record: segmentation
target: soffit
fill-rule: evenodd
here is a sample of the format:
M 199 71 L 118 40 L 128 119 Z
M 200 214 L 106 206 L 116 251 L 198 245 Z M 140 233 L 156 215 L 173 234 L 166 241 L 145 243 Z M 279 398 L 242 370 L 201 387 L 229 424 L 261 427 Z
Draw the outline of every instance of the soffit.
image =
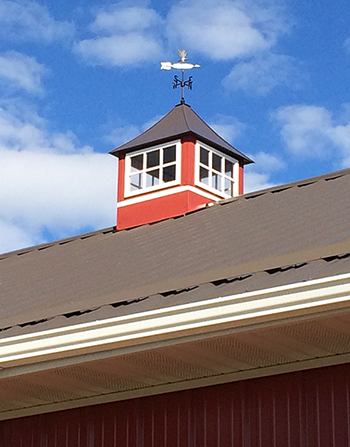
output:
M 46 369 L 25 374 L 18 373 L 11 377 L 6 377 L 6 370 L 0 371 L 0 419 L 9 418 L 129 398 L 227 382 L 261 376 L 348 362 L 350 358 L 350 310 L 322 317 L 303 319 L 273 326 L 234 332 L 184 343 L 174 343 L 153 349 L 146 349 L 141 352 L 133 352 L 92 360 L 88 358 L 70 365 L 58 367 L 47 365 Z

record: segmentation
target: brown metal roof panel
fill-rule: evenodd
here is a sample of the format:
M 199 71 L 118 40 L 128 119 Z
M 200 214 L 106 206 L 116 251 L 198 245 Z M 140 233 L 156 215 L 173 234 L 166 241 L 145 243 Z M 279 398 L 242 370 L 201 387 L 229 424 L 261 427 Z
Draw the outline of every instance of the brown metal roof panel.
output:
M 26 334 L 35 331 L 40 331 L 111 318 L 184 304 L 219 297 L 223 297 L 295 283 L 350 272 L 350 254 L 340 254 L 340 255 L 298 264 L 283 266 L 265 271 L 227 278 L 220 278 L 205 284 L 196 285 L 183 289 L 164 291 L 160 293 L 130 301 L 122 301 L 92 309 L 81 309 L 80 311 L 51 318 L 28 322 L 8 328 L 4 328 L 0 333 L 0 338 Z
M 350 241 L 348 195 L 350 188 L 350 171 L 348 170 L 330 182 L 325 175 L 307 186 L 299 187 L 297 183 L 291 188 L 275 193 L 268 190 L 258 197 L 243 196 L 233 201 L 226 201 L 186 216 L 136 228 L 131 230 L 105 234 L 101 232 L 87 239 L 77 238 L 66 244 L 57 243 L 42 251 L 31 248 L 27 253 L 20 256 L 9 255 L 0 262 L 0 318 L 2 327 L 29 321 L 154 294 L 162 291 L 187 287 L 234 274 L 237 269 L 243 274 L 253 271 L 262 270 L 276 258 L 294 256 L 307 251 L 322 250 L 329 244 Z

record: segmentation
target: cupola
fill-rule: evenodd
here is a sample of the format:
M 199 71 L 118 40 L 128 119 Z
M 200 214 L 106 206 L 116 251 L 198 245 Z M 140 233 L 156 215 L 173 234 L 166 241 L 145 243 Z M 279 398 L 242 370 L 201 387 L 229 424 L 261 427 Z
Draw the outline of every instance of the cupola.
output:
M 111 154 L 118 157 L 117 230 L 129 228 L 178 216 L 203 207 L 212 202 L 243 194 L 243 165 L 253 162 L 223 139 L 198 116 L 189 105 L 182 103 L 175 107 L 159 121 L 147 130 L 132 140 L 113 150 Z

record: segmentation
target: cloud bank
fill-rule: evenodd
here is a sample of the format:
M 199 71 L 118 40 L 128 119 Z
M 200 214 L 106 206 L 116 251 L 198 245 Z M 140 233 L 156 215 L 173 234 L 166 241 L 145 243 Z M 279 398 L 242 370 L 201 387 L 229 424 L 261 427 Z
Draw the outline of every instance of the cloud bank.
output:
M 1 168 L 0 185 L 0 253 L 26 246 L 44 242 L 46 238 L 45 233 L 53 234 L 57 237 L 64 237 L 69 234 L 115 225 L 116 169 L 116 159 L 106 154 L 95 153 L 91 147 L 79 147 L 77 139 L 74 134 L 69 132 L 62 134 L 50 131 L 45 120 L 29 109 L 19 117 L 1 107 L 0 112 L 0 164 Z
M 28 92 L 37 94 L 43 92 L 42 83 L 42 76 L 48 71 L 43 65 L 38 63 L 34 58 L 27 56 L 15 51 L 8 51 L 0 55 L 0 82 L 6 86 L 9 86 L 15 89 L 22 89 Z
M 265 95 L 269 93 L 276 87 L 283 84 L 294 87 L 298 87 L 301 76 L 294 59 L 290 56 L 275 54 L 268 52 L 246 61 L 236 64 L 228 75 L 223 80 L 224 87 L 230 90 L 235 90 L 242 89 L 252 94 Z
M 325 159 L 329 158 L 333 160 L 336 168 L 344 168 L 350 166 L 350 120 L 348 114 L 335 118 L 330 111 L 323 107 L 312 105 L 299 104 L 299 105 L 281 107 L 273 116 L 277 121 L 281 127 L 281 135 L 288 151 L 293 154 L 299 157 L 313 159 Z
M 199 1 L 181 2 L 173 6 L 167 18 L 167 32 L 170 41 L 181 41 L 181 44 L 189 46 L 189 50 L 201 53 L 212 59 L 219 60 L 230 60 L 239 56 L 252 54 L 257 51 L 263 50 L 267 48 L 271 45 L 271 39 L 263 35 L 263 33 L 254 23 L 253 19 L 246 12 L 241 9 L 239 3 L 230 1 Z
M 117 66 L 132 65 L 147 61 L 160 59 L 162 52 L 162 43 L 160 38 L 158 38 L 158 28 L 162 22 L 159 16 L 154 10 L 145 8 L 133 7 L 122 8 L 116 5 L 114 7 L 98 13 L 90 28 L 97 36 L 91 39 L 86 39 L 76 43 L 73 50 L 78 54 L 88 63 L 94 65 Z
M 6 40 L 23 41 L 36 41 L 42 43 L 51 43 L 57 40 L 71 38 L 74 32 L 74 27 L 71 23 L 56 21 L 50 16 L 45 7 L 35 2 L 23 0 L 21 1 L 2 0 L 0 3 L 0 37 Z

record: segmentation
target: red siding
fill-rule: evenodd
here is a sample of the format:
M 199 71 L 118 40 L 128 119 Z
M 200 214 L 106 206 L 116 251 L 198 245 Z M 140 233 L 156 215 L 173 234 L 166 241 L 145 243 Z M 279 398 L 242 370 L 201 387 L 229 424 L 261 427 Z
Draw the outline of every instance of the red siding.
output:
M 182 157 L 181 164 L 181 185 L 195 185 L 195 143 L 196 141 L 194 137 L 188 136 L 183 137 L 181 141 L 182 145 L 182 149 L 181 156 Z
M 125 176 L 125 154 L 120 154 L 118 161 L 118 176 L 117 197 L 117 202 L 124 200 Z
M 240 164 L 239 167 L 239 190 L 238 194 L 241 195 L 244 193 L 244 166 Z
M 350 446 L 349 428 L 350 424 L 350 364 L 343 365 L 233 383 L 119 402 L 0 422 L 0 447 L 14 447 L 229 447 L 343 447 Z
M 173 193 L 168 196 L 160 197 L 118 208 L 117 215 L 117 229 L 120 230 L 159 221 L 182 215 L 203 207 L 212 200 L 190 191 L 181 191 L 183 192 Z

